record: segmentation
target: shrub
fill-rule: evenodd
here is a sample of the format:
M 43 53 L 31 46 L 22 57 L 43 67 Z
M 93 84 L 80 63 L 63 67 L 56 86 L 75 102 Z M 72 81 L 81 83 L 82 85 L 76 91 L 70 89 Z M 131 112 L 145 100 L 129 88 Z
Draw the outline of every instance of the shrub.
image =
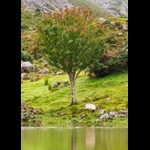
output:
M 29 28 L 27 25 L 21 25 L 21 29 L 25 30 Z
M 48 79 L 50 78 L 46 77 L 44 80 L 44 84 L 47 85 L 48 85 Z
M 125 70 L 129 69 L 128 68 L 128 51 L 127 51 L 128 49 L 126 48 L 122 50 L 118 56 L 114 56 L 110 57 L 110 58 L 105 55 L 105 56 L 102 57 L 104 58 L 100 60 L 102 61 L 98 61 L 95 63 L 90 65 L 89 68 L 89 72 L 94 73 L 96 77 L 103 77 L 109 74 L 120 71 Z
M 33 57 L 25 51 L 21 51 L 21 60 L 26 61 L 28 61 L 32 63 L 33 59 Z
M 52 86 L 50 82 L 48 85 L 48 89 L 49 91 L 52 90 Z

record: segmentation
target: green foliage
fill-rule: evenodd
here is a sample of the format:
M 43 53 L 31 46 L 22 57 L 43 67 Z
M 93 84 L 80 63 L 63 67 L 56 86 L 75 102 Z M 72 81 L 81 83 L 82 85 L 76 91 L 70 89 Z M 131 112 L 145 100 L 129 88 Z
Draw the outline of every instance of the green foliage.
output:
M 76 75 L 77 78 L 78 74 L 90 64 L 96 60 L 99 56 L 103 54 L 105 48 L 104 41 L 101 39 L 100 34 L 101 33 L 100 29 L 100 25 L 95 22 L 94 17 L 91 13 L 92 13 L 90 9 L 86 8 L 85 9 L 80 7 L 78 8 L 74 7 L 72 8 L 67 8 L 64 10 L 60 10 L 60 13 L 56 12 L 52 15 L 44 15 L 43 18 L 38 27 L 38 31 L 40 38 L 41 46 L 41 50 L 42 54 L 46 57 L 48 62 L 53 66 L 57 68 L 61 69 L 69 74 L 71 73 L 75 74 L 78 70 L 78 72 Z
M 64 85 L 68 85 L 69 83 L 69 81 L 64 81 Z
M 48 81 L 49 77 L 46 77 L 44 80 L 44 84 L 47 85 L 48 85 Z
M 117 42 L 116 38 L 113 36 L 109 36 L 106 40 L 107 43 L 114 44 Z
M 25 30 L 29 28 L 28 27 L 27 25 L 23 25 L 22 24 L 21 29 Z
M 48 89 L 49 91 L 52 90 L 52 86 L 51 83 L 48 83 Z
M 38 29 L 41 51 L 47 60 L 46 61 L 51 65 L 57 68 L 62 70 L 68 74 L 71 85 L 72 95 L 72 101 L 71 105 L 75 104 L 77 103 L 76 98 L 76 92 L 75 83 L 78 76 L 80 72 L 93 62 L 95 62 L 103 53 L 105 49 L 105 45 L 103 40 L 101 39 L 100 34 L 101 33 L 100 26 L 95 20 L 95 16 L 92 15 L 92 11 L 88 8 L 76 7 L 67 8 L 56 11 L 52 14 L 47 14 L 43 15 L 43 20 L 38 24 Z
M 90 72 L 94 72 L 97 77 L 103 77 L 114 72 L 122 71 L 123 70 L 127 70 L 128 68 L 128 53 L 127 48 L 126 48 L 122 50 L 118 56 L 114 56 L 109 58 L 105 55 L 102 60 L 95 62 L 97 63 L 94 63 L 90 66 L 89 67 Z
M 39 44 L 37 38 L 38 40 L 38 37 L 36 31 L 36 27 L 37 23 L 41 18 L 41 14 L 37 9 L 34 13 L 26 10 L 22 10 L 21 13 L 21 51 L 25 51 L 29 53 L 27 54 L 33 55 L 31 56 L 35 59 L 37 59 L 41 57 L 39 51 Z
M 25 51 L 21 51 L 21 60 L 26 61 L 28 61 L 32 63 L 33 59 L 31 55 L 27 54 L 29 53 Z
M 93 63 L 89 66 L 88 67 L 90 74 L 94 73 L 97 77 L 103 77 L 110 74 L 114 72 L 116 72 L 126 69 L 124 70 L 128 69 L 128 51 L 127 53 L 128 45 L 128 32 L 123 30 L 123 24 L 126 24 L 126 18 L 109 18 L 108 21 L 108 23 L 103 25 L 102 28 L 102 37 L 106 42 L 106 49 L 103 56 L 97 62 Z M 122 35 L 120 36 L 119 37 L 118 32 L 122 32 Z M 111 24 L 112 20 L 115 24 Z

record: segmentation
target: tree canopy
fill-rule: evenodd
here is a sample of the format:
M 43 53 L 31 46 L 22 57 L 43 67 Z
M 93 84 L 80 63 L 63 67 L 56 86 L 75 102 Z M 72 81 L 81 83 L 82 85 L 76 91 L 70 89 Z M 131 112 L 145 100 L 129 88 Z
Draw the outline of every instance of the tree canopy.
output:
M 101 25 L 96 21 L 96 17 L 92 15 L 92 11 L 88 8 L 74 7 L 68 8 L 66 7 L 65 9 L 61 9 L 51 14 L 44 14 L 42 21 L 38 24 L 38 30 L 40 42 L 40 48 L 43 55 L 50 64 L 64 71 L 68 74 L 70 81 L 72 93 L 72 104 L 77 104 L 76 95 L 76 90 L 75 83 L 79 73 L 89 65 L 98 60 L 102 56 L 105 49 L 105 44 L 101 37 L 102 32 L 101 31 Z

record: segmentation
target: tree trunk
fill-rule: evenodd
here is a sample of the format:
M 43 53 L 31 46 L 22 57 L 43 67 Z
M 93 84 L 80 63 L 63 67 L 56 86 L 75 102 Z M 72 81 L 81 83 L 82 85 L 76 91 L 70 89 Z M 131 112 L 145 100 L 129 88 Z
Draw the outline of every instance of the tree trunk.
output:
M 76 87 L 75 83 L 76 81 L 75 76 L 72 72 L 71 74 L 69 74 L 70 83 L 72 94 L 72 100 L 71 105 L 77 104 L 76 93 Z
M 71 143 L 72 149 L 70 150 L 76 150 L 76 129 L 73 129 L 72 132 L 72 145 Z

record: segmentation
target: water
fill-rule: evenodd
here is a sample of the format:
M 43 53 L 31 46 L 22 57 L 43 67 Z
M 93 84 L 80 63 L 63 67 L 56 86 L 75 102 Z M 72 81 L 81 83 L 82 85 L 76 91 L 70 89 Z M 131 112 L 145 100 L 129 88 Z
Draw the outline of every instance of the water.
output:
M 128 129 L 126 128 L 75 128 L 71 129 L 61 128 L 22 128 L 21 131 L 21 150 L 128 150 Z

